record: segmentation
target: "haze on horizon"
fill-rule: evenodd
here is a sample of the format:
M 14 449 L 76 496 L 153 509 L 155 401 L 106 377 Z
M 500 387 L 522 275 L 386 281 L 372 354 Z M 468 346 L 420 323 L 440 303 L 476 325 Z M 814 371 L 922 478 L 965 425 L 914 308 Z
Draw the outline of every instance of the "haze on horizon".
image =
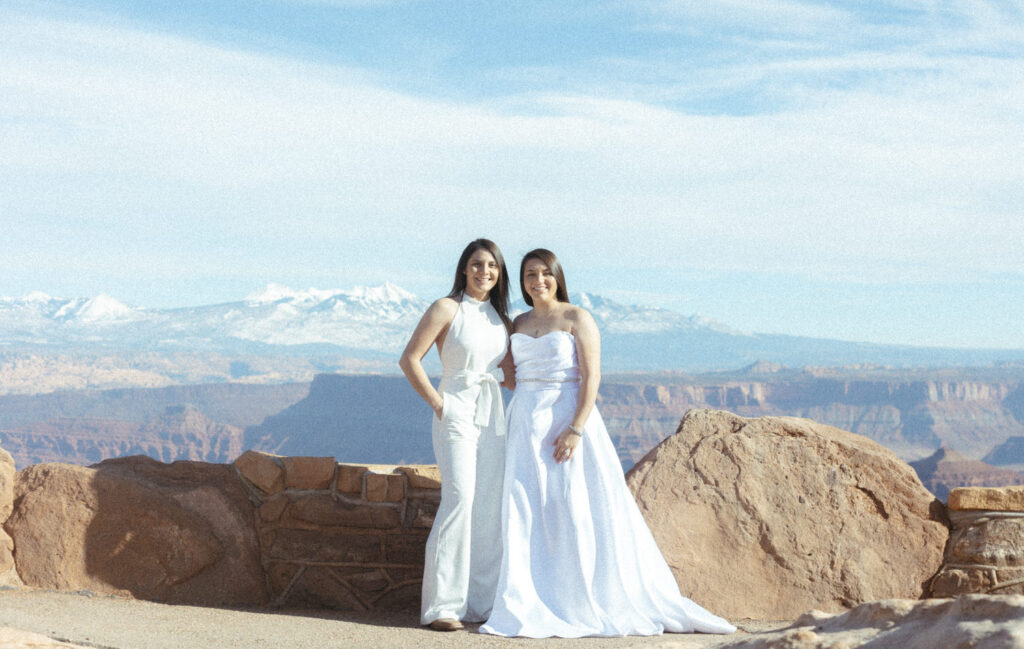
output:
M 410 0 L 269 0 L 259 3 L 81 0 L 0 1 L 0 295 L 111 296 L 132 304 L 156 308 L 230 302 L 272 283 L 323 288 L 394 283 L 428 299 L 447 292 L 456 256 L 468 239 L 485 235 L 500 243 L 514 275 L 521 254 L 538 245 L 553 249 L 564 261 L 570 289 L 705 316 L 739 329 L 848 340 L 953 347 L 1024 348 L 1024 40 L 1024 8 L 1011 2 L 896 0 L 875 3 L 725 0 L 696 3 L 644 0 L 441 4 Z

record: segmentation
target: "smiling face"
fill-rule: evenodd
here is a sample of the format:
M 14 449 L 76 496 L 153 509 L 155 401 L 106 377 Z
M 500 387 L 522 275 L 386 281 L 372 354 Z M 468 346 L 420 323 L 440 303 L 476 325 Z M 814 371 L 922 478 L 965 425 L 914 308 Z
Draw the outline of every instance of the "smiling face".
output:
M 522 284 L 526 293 L 531 297 L 534 302 L 540 302 L 557 301 L 558 282 L 552 269 L 543 261 L 537 258 L 528 259 L 523 268 Z
M 495 256 L 485 249 L 479 249 L 470 256 L 463 271 L 466 278 L 466 292 L 475 299 L 482 301 L 488 298 L 490 292 L 496 285 L 500 277 L 500 268 Z

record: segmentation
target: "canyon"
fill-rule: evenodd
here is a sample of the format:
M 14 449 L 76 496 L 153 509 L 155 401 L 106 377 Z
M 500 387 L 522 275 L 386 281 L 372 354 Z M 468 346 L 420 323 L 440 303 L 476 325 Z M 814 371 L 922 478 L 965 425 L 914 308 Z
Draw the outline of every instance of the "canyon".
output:
M 112 457 L 141 454 L 166 462 L 183 459 L 228 463 L 248 448 L 295 456 L 331 455 L 369 463 L 433 463 L 428 421 L 432 413 L 400 376 L 323 373 L 308 382 L 263 385 L 232 383 L 109 390 L 67 390 L 42 395 L 0 395 L 0 443 L 10 451 L 19 467 L 53 460 L 87 465 Z M 1024 433 L 1024 370 L 1014 367 L 967 368 L 911 371 L 882 368 L 792 369 L 761 362 L 740 371 L 691 375 L 678 373 L 608 374 L 603 379 L 598 404 L 625 470 L 630 468 L 673 431 L 681 417 L 692 408 L 723 408 L 746 417 L 769 415 L 803 417 L 872 438 L 907 462 L 923 461 L 942 447 L 970 461 L 951 471 L 948 458 L 933 485 L 930 474 L 920 476 L 935 491 L 999 480 L 1003 484 L 1019 484 L 1016 450 Z

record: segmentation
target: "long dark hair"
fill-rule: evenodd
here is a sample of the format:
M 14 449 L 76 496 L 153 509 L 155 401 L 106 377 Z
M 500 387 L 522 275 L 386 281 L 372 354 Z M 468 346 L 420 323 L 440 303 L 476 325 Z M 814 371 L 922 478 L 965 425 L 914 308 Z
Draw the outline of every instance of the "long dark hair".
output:
M 526 264 L 529 259 L 537 259 L 546 265 L 551 271 L 557 283 L 556 296 L 557 301 L 566 303 L 570 302 L 567 291 L 565 279 L 562 267 L 558 259 L 554 253 L 547 249 L 539 248 L 526 253 L 521 262 L 519 278 L 522 295 L 524 300 L 528 306 L 533 306 L 533 301 L 526 289 L 524 278 Z
M 452 289 L 447 297 L 454 298 L 459 298 L 467 287 L 467 277 L 465 273 L 465 268 L 471 256 L 476 252 L 482 249 L 488 252 L 493 256 L 499 267 L 499 277 L 494 287 L 489 292 L 489 300 L 501 319 L 507 325 L 511 322 L 508 315 L 509 305 L 510 284 L 504 258 L 499 248 L 493 241 L 483 238 L 479 238 L 469 243 L 463 251 L 459 259 Z

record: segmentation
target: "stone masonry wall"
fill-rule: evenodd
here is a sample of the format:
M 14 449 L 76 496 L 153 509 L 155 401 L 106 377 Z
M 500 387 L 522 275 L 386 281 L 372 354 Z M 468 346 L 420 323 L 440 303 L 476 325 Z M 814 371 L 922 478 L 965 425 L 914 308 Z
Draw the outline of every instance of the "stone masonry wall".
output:
M 953 597 L 965 594 L 1024 594 L 1024 487 L 969 487 L 954 489 L 950 494 L 948 504 L 949 517 L 953 527 L 946 549 L 943 567 L 931 582 L 931 594 L 935 597 Z
M 436 465 L 403 466 L 338 463 L 332 457 L 282 457 L 249 450 L 233 463 L 257 510 L 255 518 L 262 563 L 273 603 L 280 606 L 323 607 L 361 611 L 385 608 L 418 609 L 426 540 L 440 501 L 440 478 Z

